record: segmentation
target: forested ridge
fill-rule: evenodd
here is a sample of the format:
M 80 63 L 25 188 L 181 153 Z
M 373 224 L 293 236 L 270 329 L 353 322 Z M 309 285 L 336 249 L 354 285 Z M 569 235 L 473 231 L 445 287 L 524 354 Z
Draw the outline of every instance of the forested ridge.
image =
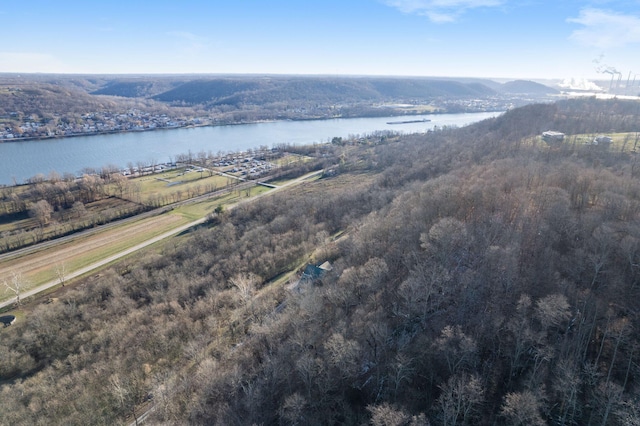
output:
M 127 260 L 61 294 L 55 302 L 32 308 L 22 321 L 0 331 L 0 424 L 123 424 L 153 405 L 148 424 L 286 424 L 461 425 L 465 424 L 532 425 L 640 425 L 640 341 L 639 337 L 640 255 L 640 164 L 635 153 L 619 148 L 577 144 L 571 135 L 634 131 L 628 144 L 638 144 L 640 110 L 637 102 L 585 99 L 522 107 L 466 128 L 444 128 L 424 134 L 398 136 L 383 134 L 332 146 L 315 165 L 328 168 L 324 177 L 286 193 L 278 193 L 213 216 L 209 224 L 154 253 Z M 290 271 L 329 261 L 333 269 L 315 281 L 280 280 Z M 550 128 L 568 134 L 564 144 L 549 147 L 537 137 Z
M 415 115 L 419 114 L 491 111 L 502 111 L 519 105 L 550 101 L 557 90 L 533 81 L 514 81 L 503 84 L 491 80 L 467 78 L 458 79 L 402 77 L 259 75 L 104 75 L 0 74 L 0 141 L 11 141 L 29 138 L 46 138 L 191 126 L 235 124 L 269 120 L 294 120 Z
M 221 78 L 206 78 L 187 82 L 153 97 L 164 102 L 184 102 L 189 105 L 196 104 L 205 104 L 209 106 L 255 104 L 263 106 L 280 103 L 289 103 L 296 106 L 300 102 L 326 105 L 363 102 L 416 101 L 425 101 L 440 97 L 458 98 L 473 97 L 484 97 L 497 94 L 494 90 L 479 82 L 469 83 L 455 81 L 422 79 L 418 78 L 326 77 L 271 76 L 260 78 L 235 77 Z M 112 94 L 106 87 L 102 92 Z

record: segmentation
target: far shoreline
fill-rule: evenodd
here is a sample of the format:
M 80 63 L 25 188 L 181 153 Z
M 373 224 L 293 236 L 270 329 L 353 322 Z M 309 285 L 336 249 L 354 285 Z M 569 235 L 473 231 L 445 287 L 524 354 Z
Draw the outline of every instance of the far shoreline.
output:
M 373 118 L 382 117 L 409 117 L 425 115 L 434 115 L 466 113 L 498 112 L 503 110 L 499 109 L 495 111 L 488 110 L 486 111 L 461 111 L 453 112 L 438 110 L 432 112 L 409 114 L 404 113 L 394 114 L 393 113 L 380 115 L 376 114 L 370 114 L 343 116 L 323 117 L 295 118 L 271 119 L 249 121 L 227 122 L 223 122 L 200 124 L 191 124 L 183 126 L 159 127 L 155 128 L 141 129 L 113 130 L 95 132 L 75 133 L 67 135 L 37 136 L 4 139 L 0 139 L 0 143 L 14 143 L 52 140 L 79 137 L 94 136 L 127 133 L 136 133 L 182 129 L 205 127 L 232 126 L 292 121 L 315 121 L 341 119 Z

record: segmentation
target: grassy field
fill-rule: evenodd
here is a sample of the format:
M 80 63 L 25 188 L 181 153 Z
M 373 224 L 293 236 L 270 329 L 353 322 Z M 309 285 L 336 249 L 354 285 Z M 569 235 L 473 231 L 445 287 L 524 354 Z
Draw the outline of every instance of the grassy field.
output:
M 612 150 L 629 152 L 633 150 L 635 145 L 638 145 L 640 141 L 640 133 L 630 132 L 628 133 L 613 133 L 599 134 L 581 135 L 577 135 L 577 143 L 589 144 L 593 142 L 594 138 L 602 135 L 612 137 L 612 143 L 610 147 Z
M 635 152 L 634 150 L 640 149 L 640 132 L 630 132 L 628 133 L 597 133 L 566 135 L 561 145 L 566 147 L 571 145 L 580 146 L 590 146 L 595 149 L 599 149 L 622 152 Z M 546 144 L 541 135 L 524 138 L 523 143 L 530 145 Z M 607 136 L 611 138 L 611 142 L 610 146 L 594 144 L 593 141 L 597 136 Z
M 104 185 L 105 193 L 113 195 L 84 205 L 84 210 L 79 216 L 70 209 L 53 212 L 49 226 L 40 227 L 35 219 L 28 216 L 27 212 L 2 216 L 0 222 L 0 247 L 3 251 L 15 249 L 60 236 L 78 230 L 113 221 L 144 210 L 140 203 L 157 207 L 188 199 L 226 187 L 234 179 L 217 175 L 212 176 L 206 171 L 201 173 L 194 171 L 186 172 L 186 168 L 165 171 L 167 172 L 127 180 L 123 191 L 119 191 L 114 183 Z M 19 194 L 27 190 L 28 186 L 23 186 L 0 189 L 0 199 L 6 198 L 1 203 L 7 203 L 7 207 L 0 205 L 0 211 L 10 211 L 10 193 Z
M 76 271 L 141 243 L 180 226 L 204 217 L 220 205 L 227 206 L 269 191 L 268 187 L 256 186 L 249 189 L 231 193 L 224 196 L 179 207 L 164 214 L 126 224 L 76 241 L 61 244 L 53 248 L 44 250 L 22 257 L 0 263 L 0 277 L 9 281 L 14 272 L 19 273 L 24 283 L 23 292 L 58 278 L 56 270 L 63 266 L 66 273 Z M 0 301 L 7 300 L 15 296 L 3 288 L 0 291 Z
M 22 245 L 29 244 L 63 235 L 73 230 L 83 229 L 94 225 L 108 222 L 141 210 L 139 204 L 113 197 L 109 197 L 84 205 L 85 213 L 80 217 L 71 217 L 71 213 L 65 212 L 66 220 L 62 220 L 61 212 L 55 212 L 52 216 L 51 225 L 40 228 L 38 222 L 25 213 L 20 215 L 23 219 L 8 220 L 0 223 L 0 234 L 6 232 L 14 235 L 3 235 L 0 239 L 1 248 L 7 245 L 14 247 L 19 241 L 23 241 Z M 21 230 L 21 234 L 15 235 Z
M 186 168 L 180 168 L 156 174 L 130 179 L 129 184 L 129 188 L 135 188 L 135 191 L 130 191 L 126 197 L 132 199 L 139 197 L 142 202 L 148 204 L 155 200 L 162 199 L 162 205 L 183 200 L 212 191 L 223 188 L 229 184 L 230 178 L 217 175 L 210 176 L 208 171 L 200 172 L 194 171 L 186 172 Z
M 602 148 L 615 151 L 634 152 L 634 149 L 639 148 L 640 150 L 640 132 L 628 132 L 626 133 L 600 133 L 584 134 L 566 135 L 563 144 L 574 145 L 591 145 L 595 148 Z M 607 136 L 612 138 L 612 143 L 608 148 L 596 145 L 593 144 L 594 139 L 599 136 Z M 529 143 L 536 144 L 545 144 L 541 136 L 537 136 L 526 141 Z
M 247 190 L 241 190 L 240 193 L 234 191 L 233 193 L 227 194 L 221 197 L 214 198 L 201 202 L 190 204 L 176 208 L 172 212 L 172 214 L 178 214 L 190 220 L 196 220 L 203 217 L 212 212 L 219 206 L 228 206 L 244 199 L 250 198 L 263 193 L 267 192 L 271 189 L 263 186 L 255 186 Z
M 19 273 L 25 283 L 24 291 L 50 281 L 56 279 L 56 268 L 63 265 L 67 273 L 75 271 L 147 240 L 189 222 L 187 218 L 178 214 L 164 214 L 124 225 L 80 240 L 66 243 L 22 257 L 0 263 L 0 277 L 7 278 L 11 277 L 14 272 Z M 7 293 L 3 288 L 0 292 L 0 300 L 6 300 L 12 297 L 12 293 Z
M 295 179 L 285 179 L 269 181 L 268 183 L 277 186 L 285 186 L 290 183 L 296 180 L 298 178 L 293 178 Z M 321 174 L 319 174 L 307 179 L 309 180 L 306 181 L 311 181 L 316 180 L 321 178 Z

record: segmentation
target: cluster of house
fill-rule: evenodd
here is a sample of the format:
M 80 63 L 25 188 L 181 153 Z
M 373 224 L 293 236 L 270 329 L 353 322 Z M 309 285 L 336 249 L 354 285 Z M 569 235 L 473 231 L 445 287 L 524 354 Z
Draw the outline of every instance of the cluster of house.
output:
M 505 99 L 501 97 L 495 97 L 493 98 L 461 99 L 444 99 L 432 104 L 441 110 L 452 112 L 482 112 L 505 111 L 513 108 L 518 105 L 510 99 Z
M 565 138 L 565 134 L 561 132 L 555 131 L 546 131 L 542 133 L 542 138 L 546 143 L 550 145 L 554 145 L 559 144 L 563 142 Z M 606 147 L 610 146 L 613 140 L 610 136 L 603 135 L 599 135 L 592 140 L 585 143 L 587 145 L 593 145 Z
M 123 113 L 101 112 L 94 112 L 81 115 L 72 119 L 60 118 L 44 124 L 30 118 L 16 126 L 0 128 L 0 139 L 37 138 L 68 136 L 87 134 L 126 131 L 136 131 L 151 130 L 161 128 L 174 128 L 198 125 L 208 124 L 208 118 L 176 118 L 170 117 L 165 114 L 154 114 L 133 109 Z

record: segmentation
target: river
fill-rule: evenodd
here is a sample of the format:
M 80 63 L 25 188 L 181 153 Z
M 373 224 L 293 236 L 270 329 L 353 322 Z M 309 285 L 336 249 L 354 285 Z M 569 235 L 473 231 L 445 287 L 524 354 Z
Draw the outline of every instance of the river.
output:
M 222 126 L 214 126 L 83 136 L 64 138 L 0 143 L 0 185 L 11 185 L 15 182 L 20 183 L 38 174 L 46 175 L 51 172 L 79 174 L 83 168 L 100 168 L 107 165 L 113 165 L 123 168 L 129 163 L 148 162 L 166 163 L 179 154 L 205 152 L 210 153 L 239 151 L 262 146 L 272 147 L 282 143 L 298 145 L 317 142 L 326 142 L 334 137 L 344 137 L 369 134 L 378 131 L 389 130 L 406 133 L 424 132 L 438 126 L 463 126 L 500 114 L 492 112 L 488 113 L 449 114 L 410 116 L 407 120 L 427 119 L 432 121 L 426 122 L 399 124 L 388 124 L 388 122 L 402 120 L 402 117 L 385 117 L 273 122 Z

